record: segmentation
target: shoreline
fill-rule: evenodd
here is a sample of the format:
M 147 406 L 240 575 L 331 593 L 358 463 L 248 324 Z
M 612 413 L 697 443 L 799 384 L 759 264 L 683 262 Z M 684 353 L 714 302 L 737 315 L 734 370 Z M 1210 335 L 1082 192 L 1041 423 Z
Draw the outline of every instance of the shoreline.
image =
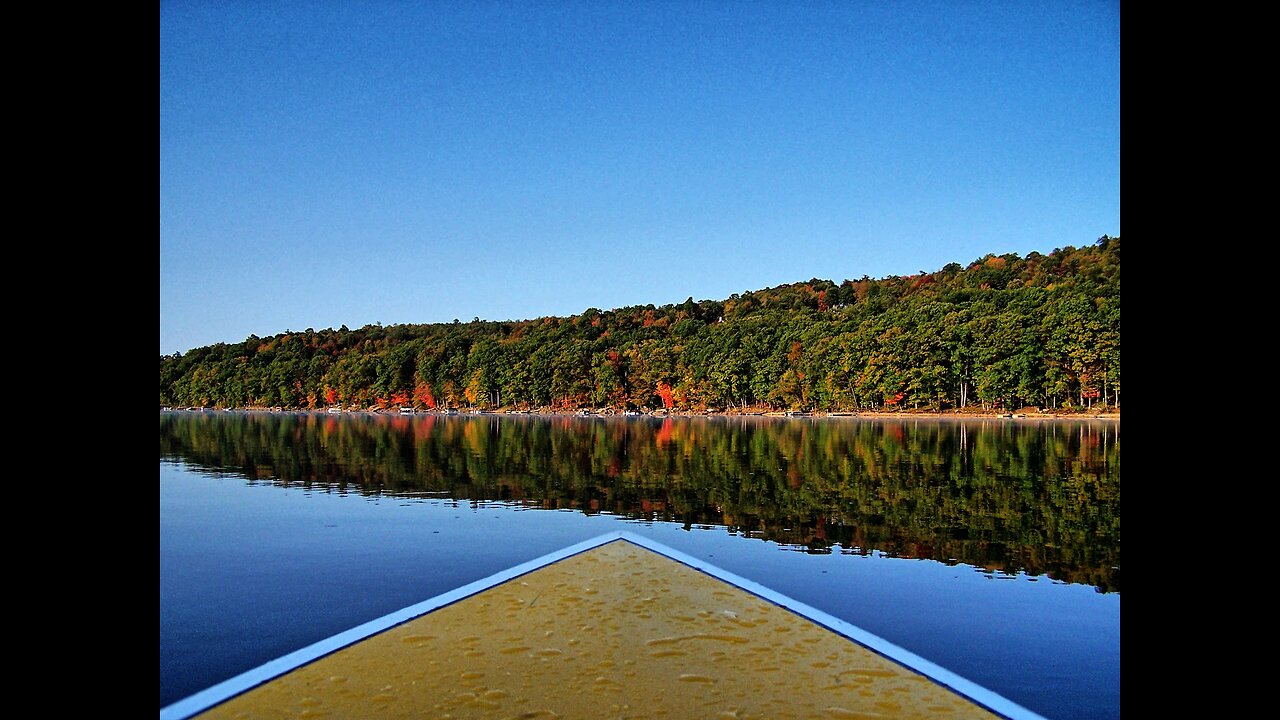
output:
M 633 417 L 676 418 L 702 418 L 715 417 L 738 418 L 833 419 L 954 419 L 1093 420 L 1121 420 L 1119 408 L 1043 411 L 1033 407 L 1015 411 L 979 410 L 955 410 L 951 411 L 919 410 L 885 411 L 880 410 L 844 411 L 692 410 L 619 411 L 611 408 L 568 410 L 543 408 L 533 409 L 502 408 L 492 409 L 469 408 L 404 410 L 397 408 L 327 408 L 323 409 L 266 407 L 223 408 L 219 407 L 177 407 L 161 406 L 161 412 L 243 412 L 283 414 L 422 416 L 455 416 L 509 415 L 516 416 L 628 418 Z

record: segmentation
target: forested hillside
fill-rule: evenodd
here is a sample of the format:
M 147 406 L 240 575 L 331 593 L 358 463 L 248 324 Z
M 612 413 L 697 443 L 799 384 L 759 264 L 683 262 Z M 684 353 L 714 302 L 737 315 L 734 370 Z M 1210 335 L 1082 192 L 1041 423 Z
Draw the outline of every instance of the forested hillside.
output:
M 739 407 L 808 410 L 1007 408 L 1118 405 L 1120 386 L 1120 238 L 1103 237 L 1091 246 L 1041 253 L 994 255 L 913 276 L 835 281 L 814 279 L 714 300 L 584 311 L 581 315 L 521 321 L 382 326 L 296 331 L 230 344 L 219 344 L 160 358 L 160 404 L 181 406 L 318 408 L 325 407 L 518 407 L 564 409 L 585 407 L 701 409 Z

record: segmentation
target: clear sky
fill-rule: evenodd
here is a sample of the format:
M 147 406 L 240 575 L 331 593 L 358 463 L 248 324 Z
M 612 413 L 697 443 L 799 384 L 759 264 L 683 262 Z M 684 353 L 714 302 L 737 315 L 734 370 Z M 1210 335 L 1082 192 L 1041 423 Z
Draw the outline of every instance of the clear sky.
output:
M 307 2 L 161 0 L 160 11 L 160 353 L 308 328 L 530 318 L 625 306 L 714 299 L 789 282 L 910 274 L 995 253 L 1047 251 L 1120 234 L 1120 2 L 800 2 L 425 1 Z

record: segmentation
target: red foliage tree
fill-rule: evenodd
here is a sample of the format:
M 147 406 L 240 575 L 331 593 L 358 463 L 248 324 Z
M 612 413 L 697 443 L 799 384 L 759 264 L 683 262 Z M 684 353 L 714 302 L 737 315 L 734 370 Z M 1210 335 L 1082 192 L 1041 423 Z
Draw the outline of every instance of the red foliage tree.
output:
M 414 400 L 429 409 L 435 409 L 437 406 L 437 402 L 433 394 L 430 384 L 424 383 L 419 383 L 415 388 L 413 395 Z
M 674 394 L 671 386 L 665 382 L 659 381 L 656 387 L 656 392 L 663 402 L 665 408 L 669 410 L 674 407 L 673 398 L 674 400 Z

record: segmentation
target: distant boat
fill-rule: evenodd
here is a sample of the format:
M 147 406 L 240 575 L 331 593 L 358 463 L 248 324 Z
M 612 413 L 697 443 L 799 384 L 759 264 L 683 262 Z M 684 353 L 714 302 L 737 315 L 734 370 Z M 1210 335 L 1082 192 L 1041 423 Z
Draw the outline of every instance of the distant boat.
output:
M 341 414 L 343 411 L 341 407 L 330 407 L 326 410 L 328 414 Z
M 416 413 L 416 410 L 412 407 L 400 407 L 399 412 L 402 415 L 412 415 Z

